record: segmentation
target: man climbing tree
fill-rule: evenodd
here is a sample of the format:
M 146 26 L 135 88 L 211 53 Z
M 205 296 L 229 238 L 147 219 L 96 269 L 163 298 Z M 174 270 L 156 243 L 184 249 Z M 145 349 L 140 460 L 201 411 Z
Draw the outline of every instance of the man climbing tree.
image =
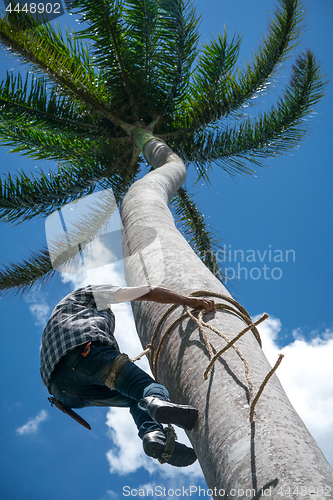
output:
M 115 318 L 109 304 L 134 300 L 185 305 L 195 308 L 205 308 L 206 312 L 215 310 L 214 301 L 202 298 L 186 297 L 165 288 L 144 286 L 123 288 L 101 285 L 79 289 L 69 294 L 56 306 L 43 332 L 41 356 L 41 374 L 43 383 L 54 397 L 49 400 L 65 412 L 74 415 L 70 408 L 81 408 L 87 406 L 110 406 L 129 407 L 140 437 L 143 441 L 143 447 L 146 454 L 157 459 L 162 463 L 168 463 L 175 466 L 182 467 L 192 464 L 196 459 L 195 450 L 175 441 L 175 435 L 171 427 L 163 429 L 162 423 L 173 424 L 190 431 L 196 422 L 198 411 L 192 406 L 169 403 L 169 394 L 164 386 L 156 382 L 130 360 L 126 354 L 120 353 L 118 345 L 114 336 Z M 102 310 L 97 309 L 95 298 L 96 294 L 104 299 L 106 307 Z M 83 425 L 90 427 L 84 420 Z
M 299 37 L 304 5 L 298 0 L 280 0 L 266 35 L 249 63 L 236 67 L 241 39 L 236 36 L 229 40 L 226 32 L 198 48 L 198 17 L 190 0 L 157 1 L 153 0 L 76 0 L 70 4 L 84 25 L 81 31 L 63 36 L 47 24 L 42 25 L 15 13 L 0 19 L 0 40 L 7 48 L 20 56 L 37 72 L 32 82 L 8 75 L 1 88 L 3 126 L 0 131 L 2 140 L 33 158 L 60 161 L 57 171 L 49 173 L 9 175 L 1 181 L 0 214 L 8 223 L 26 220 L 39 215 L 46 216 L 65 204 L 97 190 L 112 187 L 130 240 L 136 248 L 144 248 L 144 238 L 140 231 L 142 220 L 161 233 L 167 272 L 163 284 L 188 296 L 194 293 L 211 298 L 220 296 L 219 312 L 210 322 L 218 332 L 233 340 L 245 326 L 242 316 L 227 309 L 230 294 L 221 283 L 221 273 L 216 265 L 213 239 L 190 195 L 184 188 L 187 167 L 191 164 L 197 168 L 198 180 L 208 181 L 211 167 L 218 165 L 231 174 L 251 174 L 263 159 L 287 152 L 299 143 L 306 130 L 306 118 L 323 95 L 324 82 L 320 66 L 310 49 L 299 55 L 292 68 L 290 82 L 276 103 L 255 116 L 249 106 L 275 77 L 277 69 L 294 48 Z M 189 435 L 209 487 L 229 491 L 238 486 L 254 490 L 253 498 L 259 499 L 266 488 L 273 488 L 272 496 L 280 500 L 282 487 L 300 485 L 333 488 L 332 472 L 318 447 L 293 409 L 277 379 L 273 379 L 261 397 L 255 421 L 249 419 L 250 397 L 242 361 L 231 348 L 218 361 L 207 380 L 204 376 L 212 350 L 218 351 L 226 345 L 222 337 L 209 337 L 207 343 L 202 342 L 204 335 L 192 318 L 185 318 L 158 302 L 135 299 L 131 304 L 142 345 L 149 343 L 165 317 L 157 337 L 159 342 L 171 333 L 153 360 L 155 376 L 168 388 L 172 400 L 197 407 L 201 415 Z M 41 250 L 19 264 L 7 266 L 0 274 L 1 290 L 23 290 L 53 274 L 52 264 L 47 252 Z M 252 384 L 257 390 L 270 368 L 255 337 L 250 333 L 236 342 L 251 371 Z M 128 268 L 126 279 L 128 286 L 140 286 L 144 280 L 140 269 Z M 178 233 L 168 206 L 171 200 L 190 244 Z M 78 355 L 81 364 L 92 358 L 86 338 Z M 140 179 L 143 156 L 152 170 Z M 152 283 L 160 271 L 152 256 Z M 165 434 L 157 453 L 166 452 Z

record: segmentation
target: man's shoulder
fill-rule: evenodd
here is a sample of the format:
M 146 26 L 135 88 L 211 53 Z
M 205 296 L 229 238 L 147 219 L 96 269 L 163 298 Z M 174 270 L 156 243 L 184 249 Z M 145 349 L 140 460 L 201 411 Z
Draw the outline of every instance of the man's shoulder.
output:
M 72 303 L 79 303 L 88 305 L 88 303 L 90 307 L 96 307 L 96 299 L 98 302 L 103 298 L 105 302 L 112 301 L 114 293 L 122 287 L 118 285 L 105 284 L 99 285 L 94 284 L 90 284 L 83 287 L 78 288 L 72 291 L 68 294 L 57 304 L 56 308 Z
M 86 285 L 88 286 L 81 287 L 71 291 L 64 297 L 58 302 L 57 306 L 70 301 L 81 298 L 85 296 L 92 295 L 92 292 L 91 285 Z

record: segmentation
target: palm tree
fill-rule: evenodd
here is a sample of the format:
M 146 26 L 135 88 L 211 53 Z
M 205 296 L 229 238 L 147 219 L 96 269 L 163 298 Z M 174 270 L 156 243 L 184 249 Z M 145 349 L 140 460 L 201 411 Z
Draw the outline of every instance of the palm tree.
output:
M 245 107 L 263 90 L 296 43 L 301 31 L 302 7 L 300 0 L 280 0 L 267 34 L 250 63 L 236 69 L 241 40 L 236 35 L 229 41 L 226 33 L 198 48 L 198 19 L 190 0 L 74 0 L 70 5 L 84 23 L 84 29 L 72 34 L 54 30 L 48 23 L 40 23 L 25 14 L 14 13 L 0 19 L 0 39 L 5 46 L 23 58 L 35 72 L 32 78 L 8 75 L 0 90 L 2 122 L 0 132 L 3 143 L 31 158 L 59 161 L 57 171 L 48 173 L 9 175 L 1 180 L 0 217 L 8 223 L 22 222 L 36 216 L 46 216 L 69 202 L 99 190 L 112 187 L 121 212 L 127 238 L 137 249 L 145 245 L 140 221 L 146 219 L 157 231 L 161 240 L 166 271 L 164 285 L 185 294 L 200 290 L 231 297 L 222 284 L 223 276 L 214 256 L 217 243 L 190 195 L 182 186 L 186 177 L 186 166 L 194 164 L 199 178 L 208 182 L 211 165 L 218 165 L 230 174 L 252 174 L 264 159 L 286 152 L 301 140 L 306 131 L 304 120 L 323 95 L 323 78 L 319 65 L 311 50 L 299 55 L 294 64 L 290 83 L 276 105 L 254 117 L 247 116 Z M 250 422 L 244 406 L 250 399 L 240 359 L 229 349 L 219 360 L 206 381 L 202 376 L 207 366 L 209 343 L 202 344 L 202 334 L 194 321 L 184 318 L 166 339 L 156 362 L 156 375 L 168 388 L 173 399 L 197 405 L 201 414 L 199 426 L 189 433 L 209 486 L 217 489 L 213 496 L 233 496 L 231 488 L 248 488 L 255 499 L 263 496 L 262 488 L 272 488 L 271 496 L 281 497 L 281 487 L 333 486 L 332 472 L 318 447 L 291 406 L 277 379 L 272 379 L 261 397 L 255 422 Z M 43 249 L 26 258 L 21 264 L 10 264 L 0 272 L 0 289 L 22 291 L 49 278 L 54 272 L 47 250 Z M 142 345 L 149 343 L 167 306 L 143 302 L 132 306 Z M 237 343 L 244 357 L 248 360 L 254 387 L 258 388 L 270 368 L 256 339 L 246 334 Z M 232 339 L 244 327 L 244 321 L 223 308 L 210 322 Z M 128 284 L 142 283 L 141 269 L 133 267 L 126 270 Z M 169 313 L 161 327 L 165 332 L 182 313 L 177 309 Z M 208 336 L 216 353 L 225 344 L 224 340 Z M 152 170 L 140 180 L 143 154 Z M 169 201 L 184 236 L 176 229 L 168 205 Z M 152 282 L 159 271 L 152 255 Z

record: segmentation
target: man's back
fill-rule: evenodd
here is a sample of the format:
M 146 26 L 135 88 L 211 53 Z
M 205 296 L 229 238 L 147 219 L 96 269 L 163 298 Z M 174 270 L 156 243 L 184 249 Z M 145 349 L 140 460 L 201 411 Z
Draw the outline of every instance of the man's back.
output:
M 44 330 L 42 338 L 41 361 L 41 375 L 43 383 L 47 388 L 49 383 L 50 377 L 56 365 L 65 354 L 77 346 L 85 344 L 90 341 L 99 341 L 107 345 L 112 345 L 118 348 L 118 345 L 113 335 L 115 326 L 115 317 L 109 305 L 112 301 L 113 295 L 120 288 L 107 285 L 93 286 L 89 286 L 78 289 L 70 293 L 56 305 Z M 101 306 L 97 308 L 96 301 Z

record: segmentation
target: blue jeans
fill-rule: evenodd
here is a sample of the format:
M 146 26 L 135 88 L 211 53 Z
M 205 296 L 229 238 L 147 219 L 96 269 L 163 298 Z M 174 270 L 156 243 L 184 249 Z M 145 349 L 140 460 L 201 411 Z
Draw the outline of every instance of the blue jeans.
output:
M 57 365 L 52 375 L 49 387 L 49 392 L 61 402 L 71 408 L 81 408 L 89 406 L 105 406 L 128 407 L 138 429 L 141 440 L 147 432 L 162 430 L 162 426 L 149 416 L 147 412 L 138 406 L 140 399 L 149 396 L 156 396 L 164 400 L 169 400 L 169 394 L 164 386 L 155 382 L 147 373 L 131 362 L 125 364 L 116 378 L 114 391 L 104 385 L 112 363 L 120 353 L 115 347 L 106 345 L 100 342 L 91 342 L 90 351 L 86 356 L 82 355 L 86 345 L 76 347 L 64 356 Z

